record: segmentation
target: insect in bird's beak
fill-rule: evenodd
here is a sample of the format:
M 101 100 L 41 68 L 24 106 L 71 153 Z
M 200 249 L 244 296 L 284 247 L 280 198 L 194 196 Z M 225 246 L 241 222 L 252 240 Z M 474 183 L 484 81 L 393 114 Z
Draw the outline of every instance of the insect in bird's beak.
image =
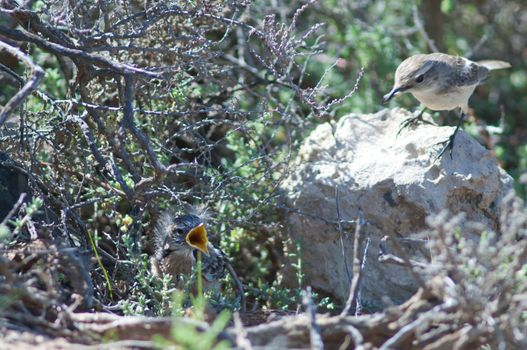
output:
M 385 103 L 389 101 L 394 97 L 398 95 L 403 89 L 394 87 L 388 94 L 384 95 L 383 99 L 383 103 Z
M 208 255 L 209 254 L 207 246 L 208 241 L 207 234 L 204 224 L 203 223 L 198 226 L 190 230 L 186 237 L 186 241 L 191 247 L 195 248 Z

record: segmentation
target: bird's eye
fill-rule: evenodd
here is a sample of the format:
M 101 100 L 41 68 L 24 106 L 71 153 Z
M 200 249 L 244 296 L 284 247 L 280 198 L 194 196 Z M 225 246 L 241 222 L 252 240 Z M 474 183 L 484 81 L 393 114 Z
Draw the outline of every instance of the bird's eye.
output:
M 424 75 L 422 74 L 418 76 L 417 76 L 415 80 L 417 82 L 415 83 L 419 83 L 423 82 L 424 78 Z
M 182 228 L 179 228 L 175 229 L 175 231 L 177 234 L 182 235 L 185 233 L 183 229 Z

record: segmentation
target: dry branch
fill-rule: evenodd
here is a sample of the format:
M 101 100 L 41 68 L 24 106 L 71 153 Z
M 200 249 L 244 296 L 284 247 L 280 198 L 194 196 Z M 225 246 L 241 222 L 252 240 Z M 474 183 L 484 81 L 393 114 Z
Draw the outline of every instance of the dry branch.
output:
M 31 92 L 35 90 L 44 75 L 44 70 L 33 62 L 30 57 L 21 52 L 18 48 L 9 45 L 4 42 L 0 41 L 0 47 L 23 62 L 30 70 L 31 77 L 17 93 L 9 100 L 0 113 L 0 127 L 2 126 L 7 118 L 24 100 Z
M 98 55 L 89 53 L 78 49 L 66 47 L 54 42 L 42 38 L 35 34 L 23 30 L 11 29 L 4 26 L 0 26 L 0 34 L 12 40 L 23 42 L 30 42 L 36 45 L 42 49 L 57 55 L 68 57 L 74 60 L 78 60 L 84 64 L 91 65 L 101 68 L 109 69 L 114 73 L 123 75 L 130 74 L 138 74 L 150 78 L 155 78 L 160 77 L 160 74 L 155 72 L 151 72 L 125 64 L 114 62 Z

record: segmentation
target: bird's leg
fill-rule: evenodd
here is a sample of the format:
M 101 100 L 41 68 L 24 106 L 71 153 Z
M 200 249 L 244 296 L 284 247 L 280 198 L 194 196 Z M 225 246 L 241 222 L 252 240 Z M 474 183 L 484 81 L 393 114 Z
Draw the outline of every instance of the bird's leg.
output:
M 398 132 L 397 131 L 396 137 L 398 137 L 402 131 L 412 125 L 415 125 L 419 123 L 417 122 L 424 122 L 422 123 L 432 124 L 432 123 L 423 119 L 422 117 L 427 108 L 428 107 L 424 107 L 417 115 L 404 120 L 400 125 Z
M 449 149 L 450 157 L 452 160 L 452 151 L 456 134 L 461 126 L 465 117 L 465 113 L 461 110 L 458 122 L 455 129 L 453 133 L 448 139 L 448 140 L 438 143 L 439 144 L 445 144 L 445 145 L 442 149 L 437 156 L 434 161 L 440 158 L 444 154 L 447 149 Z

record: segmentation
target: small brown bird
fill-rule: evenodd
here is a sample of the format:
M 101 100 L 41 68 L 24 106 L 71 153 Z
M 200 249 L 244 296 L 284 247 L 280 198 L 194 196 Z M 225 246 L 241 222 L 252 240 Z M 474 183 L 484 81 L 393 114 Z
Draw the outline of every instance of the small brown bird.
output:
M 420 54 L 409 57 L 399 65 L 395 73 L 395 80 L 392 90 L 382 98 L 385 102 L 402 93 L 409 92 L 420 102 L 431 110 L 452 110 L 460 107 L 461 112 L 459 121 L 454 132 L 450 137 L 445 147 L 440 153 L 439 158 L 447 148 L 452 149 L 455 136 L 465 116 L 468 112 L 468 100 L 473 93 L 477 85 L 481 84 L 488 75 L 489 70 L 501 69 L 512 67 L 508 62 L 492 60 L 474 62 L 465 58 L 441 53 L 433 53 L 431 54 Z
M 164 274 L 170 275 L 178 288 L 183 288 L 183 277 L 191 275 L 192 271 L 196 264 L 198 251 L 202 252 L 202 275 L 205 289 L 216 288 L 219 280 L 224 277 L 227 270 L 235 282 L 242 308 L 245 309 L 244 291 L 241 283 L 224 252 L 208 241 L 207 234 L 204 223 L 200 216 L 193 214 L 187 214 L 178 216 L 168 211 L 162 214 L 157 222 L 152 240 L 154 250 L 154 254 L 151 258 L 152 273 L 160 277 Z

